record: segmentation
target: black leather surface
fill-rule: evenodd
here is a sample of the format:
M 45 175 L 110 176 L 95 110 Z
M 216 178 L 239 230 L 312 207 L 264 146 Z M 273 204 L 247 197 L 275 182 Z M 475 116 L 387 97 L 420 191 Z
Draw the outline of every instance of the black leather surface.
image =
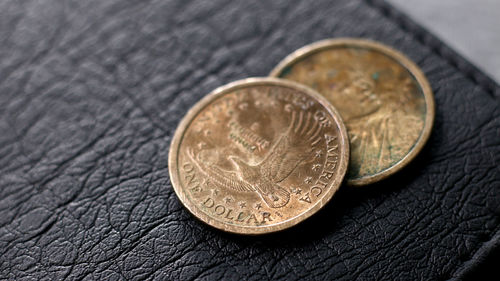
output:
M 221 279 L 278 279 L 441 280 L 474 276 L 475 269 L 499 244 L 500 208 L 500 102 L 498 87 L 436 41 L 377 2 L 369 3 L 357 0 L 326 1 L 84 1 L 1 1 L 0 7 L 0 278 L 37 280 L 78 279 L 158 279 L 162 280 Z M 404 52 L 422 68 L 434 89 L 437 107 L 435 127 L 427 146 L 413 163 L 399 174 L 377 185 L 358 189 L 343 189 L 320 213 L 293 229 L 268 236 L 248 237 L 226 234 L 206 226 L 192 217 L 176 198 L 169 180 L 167 163 L 168 147 L 177 123 L 192 105 L 217 86 L 249 76 L 264 76 L 288 53 L 312 41 L 339 36 L 365 37 L 381 41 Z

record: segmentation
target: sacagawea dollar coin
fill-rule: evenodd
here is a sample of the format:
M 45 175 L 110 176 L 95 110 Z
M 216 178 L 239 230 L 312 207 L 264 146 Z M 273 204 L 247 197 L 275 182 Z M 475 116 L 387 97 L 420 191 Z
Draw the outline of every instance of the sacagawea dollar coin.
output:
M 220 87 L 202 99 L 191 109 L 180 123 L 172 140 L 169 156 L 169 171 L 173 188 L 182 203 L 195 217 L 214 227 L 228 232 L 244 234 L 262 234 L 289 228 L 311 216 L 325 205 L 339 188 L 347 171 L 349 152 L 349 143 L 346 129 L 338 112 L 326 99 L 313 90 L 297 83 L 275 78 L 249 78 Z
M 402 169 L 420 152 L 430 135 L 435 113 L 433 94 L 428 82 L 421 70 L 405 56 L 396 50 L 372 41 L 356 39 L 334 39 L 321 41 L 304 47 L 289 55 L 271 72 L 270 76 L 282 78 L 301 83 L 316 90 L 330 101 L 340 113 L 346 125 L 350 140 L 350 164 L 346 178 L 349 185 L 358 186 L 373 183 L 383 179 Z

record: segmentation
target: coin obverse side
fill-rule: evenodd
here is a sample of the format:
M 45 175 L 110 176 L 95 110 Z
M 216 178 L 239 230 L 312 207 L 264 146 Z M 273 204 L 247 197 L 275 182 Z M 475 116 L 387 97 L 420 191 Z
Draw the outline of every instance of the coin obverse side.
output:
M 407 165 L 421 150 L 429 137 L 432 128 L 435 112 L 434 98 L 429 83 L 419 68 L 401 53 L 381 44 L 366 40 L 344 38 L 320 41 L 304 47 L 289 55 L 271 72 L 270 76 L 292 80 L 311 87 L 316 90 L 335 106 L 344 120 L 349 134 L 351 151 L 349 168 L 346 177 L 348 185 L 355 186 L 371 184 L 387 177 Z
M 349 153 L 349 143 L 346 130 L 339 114 L 329 102 L 313 90 L 297 83 L 275 78 L 249 78 L 218 88 L 195 105 L 182 120 L 172 140 L 169 156 L 169 171 L 173 187 L 180 200 L 192 214 L 211 226 L 230 232 L 244 234 L 259 234 L 272 232 L 288 228 L 304 220 L 324 206 L 338 189 L 347 170 Z

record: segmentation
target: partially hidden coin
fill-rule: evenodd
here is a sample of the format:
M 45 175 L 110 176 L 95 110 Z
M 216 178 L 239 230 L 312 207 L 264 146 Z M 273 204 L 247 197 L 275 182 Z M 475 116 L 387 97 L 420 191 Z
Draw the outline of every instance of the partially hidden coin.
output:
M 249 78 L 220 87 L 205 97 L 190 110 L 178 126 L 172 141 L 169 156 L 169 171 L 173 187 L 180 200 L 193 215 L 213 227 L 230 232 L 244 234 L 263 234 L 288 228 L 306 219 L 324 206 L 338 189 L 347 170 L 349 153 L 349 143 L 346 130 L 339 114 L 327 100 L 313 90 L 297 83 L 275 78 Z
M 351 146 L 350 164 L 346 178 L 349 185 L 356 186 L 374 183 L 398 171 L 408 164 L 421 150 L 429 137 L 433 123 L 435 112 L 433 95 L 427 79 L 418 67 L 400 52 L 376 42 L 365 40 L 344 38 L 320 41 L 304 47 L 287 56 L 271 73 L 271 76 L 292 80 L 311 87 L 328 99 L 339 111 L 347 127 Z

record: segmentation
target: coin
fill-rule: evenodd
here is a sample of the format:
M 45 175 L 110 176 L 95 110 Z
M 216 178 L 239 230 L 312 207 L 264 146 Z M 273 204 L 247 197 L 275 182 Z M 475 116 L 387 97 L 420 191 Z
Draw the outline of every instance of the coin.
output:
M 403 168 L 420 152 L 430 135 L 435 113 L 433 94 L 428 82 L 419 68 L 400 52 L 376 42 L 365 40 L 345 38 L 321 41 L 301 48 L 288 56 L 271 72 L 270 76 L 292 80 L 310 86 L 328 99 L 339 111 L 346 125 L 350 140 L 351 153 L 349 167 L 346 178 L 349 185 L 354 186 L 370 184 L 385 178 Z
M 207 224 L 225 231 L 243 234 L 259 234 L 277 231 L 293 226 L 307 218 L 324 206 L 338 189 L 347 170 L 349 151 L 349 143 L 346 130 L 339 114 L 327 100 L 311 89 L 297 83 L 275 78 L 249 78 L 220 87 L 205 97 L 190 110 L 178 126 L 171 144 L 169 156 L 169 171 L 173 187 L 180 200 L 192 214 Z

